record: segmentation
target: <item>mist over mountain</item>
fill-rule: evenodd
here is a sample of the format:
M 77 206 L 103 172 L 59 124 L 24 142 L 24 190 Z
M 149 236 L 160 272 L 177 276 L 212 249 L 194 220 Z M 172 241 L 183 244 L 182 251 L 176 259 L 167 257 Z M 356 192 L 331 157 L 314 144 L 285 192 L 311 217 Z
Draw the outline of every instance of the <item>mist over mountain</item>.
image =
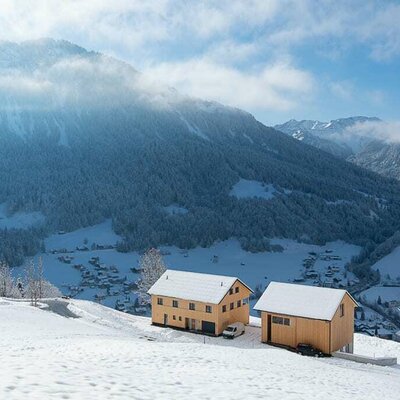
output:
M 47 233 L 58 230 L 71 230 L 112 218 L 114 230 L 125 238 L 119 245 L 121 252 L 169 243 L 185 248 L 210 245 L 215 241 L 237 236 L 244 248 L 254 251 L 269 249 L 268 237 L 286 237 L 318 243 L 339 239 L 373 248 L 393 235 L 400 226 L 400 184 L 309 146 L 259 122 L 249 113 L 216 103 L 185 97 L 172 89 L 151 84 L 131 66 L 108 56 L 86 50 L 67 42 L 48 39 L 39 41 L 20 43 L 1 42 L 0 50 L 0 203 L 6 203 L 8 211 L 40 211 L 45 217 L 45 225 L 27 230 L 0 230 L 0 252 L 13 264 L 20 264 L 22 256 L 34 253 Z M 230 192 L 237 183 L 249 181 L 275 190 L 270 197 L 248 195 L 237 197 Z M 173 205 L 188 211 L 171 215 L 165 208 Z M 351 152 L 350 145 L 339 145 L 343 150 Z
M 378 173 L 391 178 L 400 179 L 400 127 L 395 124 L 389 124 L 375 117 L 356 116 L 324 122 L 309 120 L 290 120 L 283 124 L 276 125 L 275 128 L 303 142 Z

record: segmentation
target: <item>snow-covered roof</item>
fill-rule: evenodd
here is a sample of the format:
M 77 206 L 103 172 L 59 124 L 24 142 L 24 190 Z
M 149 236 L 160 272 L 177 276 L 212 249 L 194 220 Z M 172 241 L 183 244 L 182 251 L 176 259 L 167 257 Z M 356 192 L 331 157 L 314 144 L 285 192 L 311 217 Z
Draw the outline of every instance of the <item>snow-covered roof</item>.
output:
M 273 313 L 289 315 L 314 319 L 327 320 L 332 320 L 335 313 L 347 291 L 345 290 L 284 283 L 271 282 L 263 294 L 254 307 L 255 310 L 266 311 Z
M 154 295 L 173 297 L 180 299 L 197 301 L 214 304 L 219 304 L 232 286 L 237 280 L 247 287 L 241 280 L 236 277 L 199 273 L 174 270 L 167 270 L 149 290 L 148 293 Z

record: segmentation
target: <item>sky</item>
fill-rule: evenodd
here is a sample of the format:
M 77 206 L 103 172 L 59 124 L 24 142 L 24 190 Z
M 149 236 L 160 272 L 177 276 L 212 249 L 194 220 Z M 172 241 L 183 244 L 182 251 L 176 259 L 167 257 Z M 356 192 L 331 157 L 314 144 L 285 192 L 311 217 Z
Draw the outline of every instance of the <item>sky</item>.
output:
M 216 101 L 247 110 L 269 126 L 292 118 L 328 121 L 336 118 L 357 115 L 376 116 L 396 125 L 400 119 L 400 1 L 382 0 L 338 0 L 334 1 L 292 0 L 220 0 L 216 1 L 174 0 L 89 0 L 2 0 L 0 11 L 0 40 L 21 41 L 48 37 L 70 41 L 88 49 L 103 52 L 128 62 L 152 80 L 174 87 L 184 94 Z

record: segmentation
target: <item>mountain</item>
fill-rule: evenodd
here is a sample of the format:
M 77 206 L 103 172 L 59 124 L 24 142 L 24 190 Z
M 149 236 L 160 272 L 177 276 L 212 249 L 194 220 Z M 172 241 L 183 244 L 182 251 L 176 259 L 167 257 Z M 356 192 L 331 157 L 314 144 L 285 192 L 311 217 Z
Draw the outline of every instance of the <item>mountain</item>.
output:
M 245 249 L 256 251 L 271 249 L 268 238 L 283 237 L 318 243 L 339 239 L 371 248 L 387 239 L 400 228 L 400 183 L 387 179 L 305 144 L 259 122 L 249 113 L 213 102 L 183 96 L 171 88 L 156 85 L 128 64 L 102 54 L 88 51 L 68 42 L 47 39 L 21 43 L 0 42 L 0 201 L 10 214 L 40 212 L 42 224 L 25 229 L 0 229 L 0 253 L 12 264 L 20 263 L 24 255 L 33 255 L 46 235 L 57 230 L 68 231 L 97 223 L 112 217 L 114 230 L 125 239 L 118 244 L 118 250 L 125 251 L 164 244 L 182 247 L 209 246 L 216 241 L 236 237 Z
M 378 140 L 371 140 L 359 151 L 348 158 L 348 160 L 362 167 L 366 168 L 388 177 L 400 180 L 400 144 L 396 143 L 389 143 Z
M 352 162 L 360 166 L 371 170 L 380 174 L 391 178 L 400 179 L 400 145 L 387 140 L 374 138 L 374 135 L 370 131 L 372 127 L 378 127 L 379 132 L 379 124 L 384 122 L 377 118 L 359 116 L 357 117 L 343 118 L 326 122 L 307 120 L 298 121 L 293 119 L 283 124 L 274 126 L 276 129 L 289 135 L 296 139 L 334 155 Z
M 104 399 L 186 399 L 191 396 L 202 399 L 226 399 L 227 393 L 231 399 L 258 399 L 262 398 L 301 399 L 322 398 L 340 400 L 348 399 L 359 400 L 381 398 L 396 399 L 400 389 L 400 372 L 398 365 L 391 367 L 381 367 L 334 358 L 320 358 L 304 357 L 284 349 L 262 344 L 258 318 L 252 319 L 252 326 L 247 326 L 245 334 L 233 340 L 227 340 L 221 337 L 210 337 L 151 325 L 151 319 L 122 313 L 92 302 L 75 300 L 50 300 L 38 307 L 33 307 L 28 304 L 0 298 L 0 309 L 2 348 L 2 361 L 7 368 L 0 368 L 0 392 L 4 393 L 4 398 L 21 399 L 28 397 L 33 400 L 66 398 L 76 400 L 89 398 Z M 359 334 L 354 334 L 355 353 L 378 357 L 387 356 L 400 357 L 400 343 Z

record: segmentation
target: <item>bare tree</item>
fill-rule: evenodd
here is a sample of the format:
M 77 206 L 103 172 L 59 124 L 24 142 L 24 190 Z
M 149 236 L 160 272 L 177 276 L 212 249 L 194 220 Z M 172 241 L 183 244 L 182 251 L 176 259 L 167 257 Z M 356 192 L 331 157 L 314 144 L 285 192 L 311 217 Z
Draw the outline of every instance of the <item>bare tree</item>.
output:
M 27 294 L 31 301 L 31 305 L 36 306 L 37 306 L 38 301 L 39 297 L 39 287 L 37 273 L 37 269 L 35 263 L 33 259 L 31 259 L 27 267 L 26 271 L 27 291 L 26 289 Z
M 9 267 L 7 263 L 3 261 L 0 261 L 0 297 L 11 297 L 16 298 L 21 297 L 20 295 L 14 279 L 12 275 Z
M 152 248 L 144 253 L 139 262 L 139 264 L 141 271 L 141 278 L 138 283 L 139 300 L 143 304 L 150 304 L 150 297 L 147 293 L 150 288 L 160 277 L 166 270 L 166 267 L 162 258 L 160 251 L 157 249 Z
M 43 262 L 40 256 L 36 265 L 33 259 L 30 261 L 26 271 L 26 291 L 27 295 L 30 299 L 33 306 L 37 306 L 39 299 L 57 297 L 61 296 L 60 290 L 48 281 L 43 278 Z

